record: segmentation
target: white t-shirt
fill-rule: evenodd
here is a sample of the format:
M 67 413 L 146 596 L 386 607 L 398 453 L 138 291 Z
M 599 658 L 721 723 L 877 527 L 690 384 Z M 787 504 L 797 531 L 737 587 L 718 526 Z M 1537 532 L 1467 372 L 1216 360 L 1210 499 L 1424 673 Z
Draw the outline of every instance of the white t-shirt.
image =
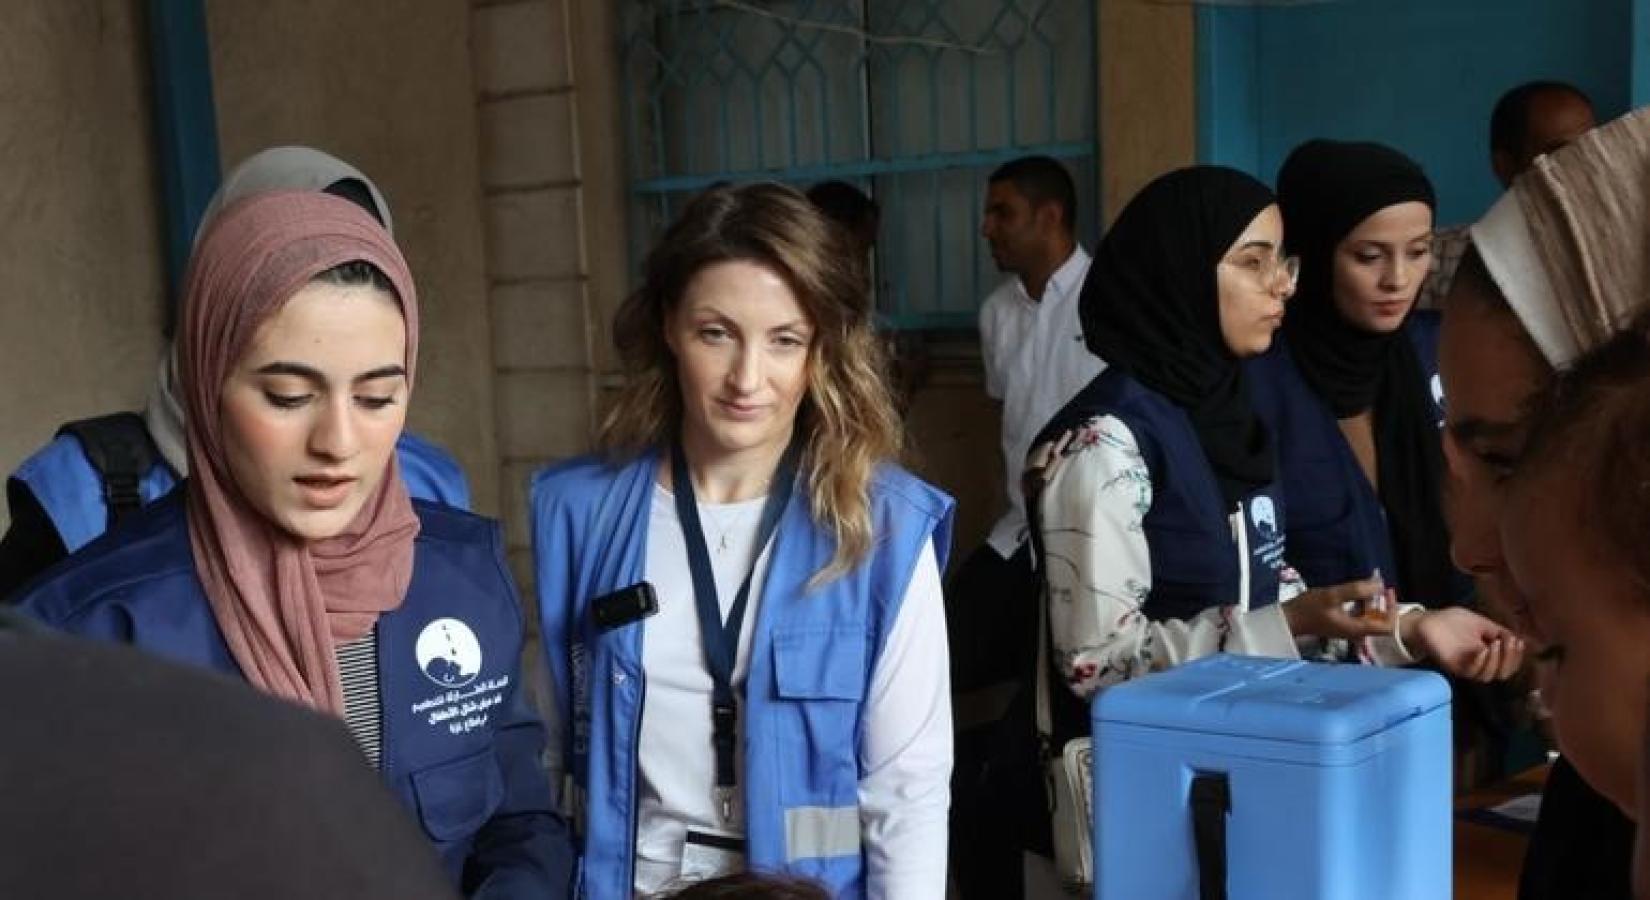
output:
M 986 539 L 1001 556 L 1008 559 L 1026 539 L 1026 517 L 1019 479 L 1032 441 L 1053 415 L 1106 367 L 1085 345 L 1078 313 L 1078 300 L 1090 263 L 1090 255 L 1078 246 L 1047 282 L 1040 302 L 1031 298 L 1018 276 L 1004 281 L 987 298 L 980 312 L 979 326 L 988 395 L 1003 402 L 1001 443 L 1010 506 Z
M 952 753 L 952 720 L 941 583 L 932 544 L 924 548 L 874 672 L 862 711 L 859 802 L 869 898 L 943 898 L 946 878 L 947 821 Z M 660 611 L 644 622 L 642 663 L 647 680 L 639 740 L 638 822 L 635 890 L 642 894 L 677 886 L 686 830 L 744 832 L 743 783 L 736 791 L 733 828 L 723 825 L 713 800 L 714 760 L 710 714 L 711 678 L 705 664 L 684 536 L 670 491 L 655 486 L 650 514 L 644 577 L 656 588 Z M 769 557 L 768 549 L 754 546 L 765 497 L 735 503 L 698 505 L 724 620 L 753 558 L 757 560 L 735 664 L 734 685 L 742 695 Z M 744 773 L 741 718 L 738 769 Z

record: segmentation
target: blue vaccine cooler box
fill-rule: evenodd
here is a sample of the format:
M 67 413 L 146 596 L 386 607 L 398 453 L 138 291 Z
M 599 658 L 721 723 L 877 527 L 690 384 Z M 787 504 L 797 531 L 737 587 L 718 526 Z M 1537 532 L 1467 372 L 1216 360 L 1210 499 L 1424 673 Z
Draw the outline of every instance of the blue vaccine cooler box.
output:
M 1094 859 L 1096 900 L 1442 900 L 1451 898 L 1452 808 L 1450 690 L 1444 678 L 1429 672 L 1225 655 L 1214 655 L 1104 690 L 1091 707 L 1094 744 Z M 1225 893 L 1199 893 L 1203 880 L 1225 884 Z

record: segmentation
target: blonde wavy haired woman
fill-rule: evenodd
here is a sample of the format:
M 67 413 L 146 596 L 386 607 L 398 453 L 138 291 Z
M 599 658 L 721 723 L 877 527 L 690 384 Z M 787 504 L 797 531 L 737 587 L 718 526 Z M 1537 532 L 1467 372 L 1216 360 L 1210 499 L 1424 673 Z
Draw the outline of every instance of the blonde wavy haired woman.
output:
M 771 183 L 713 188 L 692 201 L 647 258 L 643 285 L 617 313 L 613 336 L 626 376 L 600 434 L 601 453 L 551 467 L 534 478 L 531 501 L 543 641 L 564 717 L 568 799 L 581 815 L 586 897 L 623 899 L 742 869 L 771 871 L 818 879 L 837 897 L 940 898 L 944 892 L 951 741 L 948 666 L 939 575 L 949 543 L 953 501 L 895 465 L 901 430 L 886 387 L 861 255 L 797 191 Z

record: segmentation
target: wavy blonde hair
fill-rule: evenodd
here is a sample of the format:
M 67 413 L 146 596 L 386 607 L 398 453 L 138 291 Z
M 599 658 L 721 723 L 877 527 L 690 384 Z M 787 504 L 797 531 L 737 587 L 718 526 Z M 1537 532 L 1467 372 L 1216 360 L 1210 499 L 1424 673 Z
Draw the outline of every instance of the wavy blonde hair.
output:
M 665 340 L 666 325 L 690 282 L 705 267 L 726 261 L 745 261 L 764 266 L 784 279 L 815 330 L 808 357 L 807 390 L 797 414 L 796 429 L 805 442 L 802 460 L 813 518 L 831 531 L 837 544 L 833 558 L 809 583 L 816 586 L 848 572 L 867 556 L 873 539 L 868 490 L 878 464 L 899 458 L 904 439 L 887 384 L 885 351 L 873 331 L 871 303 L 862 253 L 797 190 L 771 182 L 711 188 L 691 201 L 645 260 L 643 285 L 625 300 L 615 316 L 613 339 L 623 364 L 624 382 L 601 426 L 598 443 L 610 457 L 629 458 L 674 441 L 682 425 L 683 403 L 675 359 Z

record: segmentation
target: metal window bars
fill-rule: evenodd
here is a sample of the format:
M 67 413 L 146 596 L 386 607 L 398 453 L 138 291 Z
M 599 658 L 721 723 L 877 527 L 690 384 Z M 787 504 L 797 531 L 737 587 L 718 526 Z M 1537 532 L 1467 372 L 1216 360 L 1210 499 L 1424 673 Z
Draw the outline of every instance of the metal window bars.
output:
M 884 327 L 911 329 L 972 327 L 977 305 L 999 278 L 978 234 L 987 176 L 997 165 L 1022 155 L 1043 154 L 1064 160 L 1079 185 L 1079 235 L 1094 232 L 1097 166 L 1095 0 L 625 0 L 619 20 L 625 129 L 633 205 L 631 249 L 636 262 L 686 198 L 716 182 L 773 179 L 804 187 L 824 179 L 845 179 L 876 197 L 883 211 L 876 253 L 877 294 Z

